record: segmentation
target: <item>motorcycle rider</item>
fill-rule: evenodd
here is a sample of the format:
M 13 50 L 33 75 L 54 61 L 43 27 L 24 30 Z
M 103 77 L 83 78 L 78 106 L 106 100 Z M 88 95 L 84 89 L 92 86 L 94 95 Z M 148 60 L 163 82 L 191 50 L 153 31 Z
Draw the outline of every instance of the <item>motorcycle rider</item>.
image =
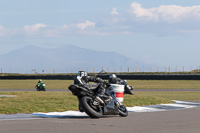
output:
M 36 86 L 41 86 L 42 84 L 43 83 L 41 79 L 40 79 L 37 84 Z
M 45 91 L 45 85 L 42 81 L 41 78 L 36 85 L 37 86 L 35 86 L 37 91 L 41 91 L 41 90 Z
M 103 86 L 99 85 L 97 88 L 97 86 L 95 87 L 92 85 L 88 83 L 91 82 L 100 83 L 104 83 L 108 84 L 108 82 L 104 81 L 104 80 L 98 77 L 92 76 L 88 76 L 87 72 L 83 71 L 79 71 L 75 79 L 74 80 L 74 84 L 77 85 L 82 86 L 86 88 L 91 89 L 96 88 L 97 90 L 97 96 L 101 98 L 105 99 L 106 102 L 109 102 L 111 97 L 105 94 L 105 90 L 106 90 Z
M 123 80 L 119 78 L 114 74 L 111 74 L 109 77 L 109 83 L 112 84 L 121 84 L 125 86 L 124 90 L 125 88 L 124 92 L 125 94 L 129 94 L 134 95 L 133 90 L 132 92 L 133 88 L 132 86 L 130 87 L 127 82 L 126 80 Z
M 116 74 L 111 74 L 109 77 L 109 83 L 112 84 L 120 84 L 122 80 L 115 75 Z

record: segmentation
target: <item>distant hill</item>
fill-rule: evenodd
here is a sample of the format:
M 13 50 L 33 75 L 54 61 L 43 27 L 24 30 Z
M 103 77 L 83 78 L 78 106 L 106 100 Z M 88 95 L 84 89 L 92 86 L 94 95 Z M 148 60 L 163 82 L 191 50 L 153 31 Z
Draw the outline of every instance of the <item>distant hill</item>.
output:
M 70 45 L 66 45 L 68 46 L 57 48 L 51 49 L 45 48 L 41 48 L 33 46 L 27 46 L 13 51 L 3 55 L 0 55 L 0 67 L 3 68 L 3 71 L 10 72 L 31 73 L 31 70 L 36 69 L 40 74 L 44 69 L 44 72 L 52 72 L 54 68 L 55 68 L 57 72 L 69 72 L 78 71 L 78 69 L 93 71 L 95 67 L 96 72 L 100 71 L 104 66 L 106 72 L 109 67 L 113 72 L 115 66 L 118 70 L 122 67 L 127 69 L 128 67 L 137 65 L 139 63 L 137 63 L 129 58 L 114 52 L 109 52 L 97 51 L 78 47 Z

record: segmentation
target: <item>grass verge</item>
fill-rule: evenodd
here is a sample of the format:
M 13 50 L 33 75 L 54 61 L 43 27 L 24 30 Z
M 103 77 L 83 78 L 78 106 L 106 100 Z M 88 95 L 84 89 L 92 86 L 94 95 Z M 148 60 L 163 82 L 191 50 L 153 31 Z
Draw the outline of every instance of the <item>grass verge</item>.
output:
M 188 91 L 180 92 L 180 91 L 178 92 L 135 92 L 135 94 L 144 97 L 142 96 L 158 97 L 165 98 L 170 100 L 174 100 L 189 101 L 200 101 L 200 92 L 196 92 Z
M 39 79 L 37 80 L 0 80 L 0 89 L 35 89 L 35 85 L 36 85 Z M 45 84 L 47 89 L 68 89 L 68 86 L 73 83 L 73 80 L 43 80 L 43 81 Z
M 133 86 L 137 89 L 200 89 L 200 80 L 128 80 L 129 85 L 132 85 Z
M 0 95 L 14 95 L 17 97 L 4 98 L 0 98 L 0 114 L 6 114 L 23 113 L 44 112 L 58 112 L 72 110 L 78 110 L 78 102 L 76 97 L 71 94 L 71 92 L 1 92 Z M 129 106 L 129 107 L 133 106 L 148 105 L 164 103 L 171 103 L 171 101 L 164 98 L 159 98 L 161 97 L 142 95 L 139 94 L 134 96 L 130 95 L 125 95 L 124 100 L 125 98 L 124 102 L 125 106 Z

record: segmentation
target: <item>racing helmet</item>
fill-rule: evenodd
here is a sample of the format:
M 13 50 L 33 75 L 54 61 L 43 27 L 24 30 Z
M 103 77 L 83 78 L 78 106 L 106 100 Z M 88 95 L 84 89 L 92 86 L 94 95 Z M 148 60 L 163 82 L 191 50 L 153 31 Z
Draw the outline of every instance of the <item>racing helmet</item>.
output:
M 115 78 L 118 77 L 114 74 L 112 74 L 108 77 L 111 78 Z
M 88 76 L 87 72 L 83 71 L 79 71 L 77 75 L 78 76 L 83 77 Z

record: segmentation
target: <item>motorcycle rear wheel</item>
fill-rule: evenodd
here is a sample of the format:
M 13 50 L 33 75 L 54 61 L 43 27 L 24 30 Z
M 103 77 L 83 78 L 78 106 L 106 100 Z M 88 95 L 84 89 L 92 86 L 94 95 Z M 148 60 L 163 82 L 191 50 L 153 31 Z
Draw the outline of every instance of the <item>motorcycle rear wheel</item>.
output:
M 101 107 L 99 106 L 97 106 L 93 105 L 93 99 L 91 97 L 85 96 L 81 98 L 80 103 L 84 111 L 85 113 L 86 111 L 86 115 L 87 114 L 92 118 L 98 118 L 102 117 L 103 112 Z

